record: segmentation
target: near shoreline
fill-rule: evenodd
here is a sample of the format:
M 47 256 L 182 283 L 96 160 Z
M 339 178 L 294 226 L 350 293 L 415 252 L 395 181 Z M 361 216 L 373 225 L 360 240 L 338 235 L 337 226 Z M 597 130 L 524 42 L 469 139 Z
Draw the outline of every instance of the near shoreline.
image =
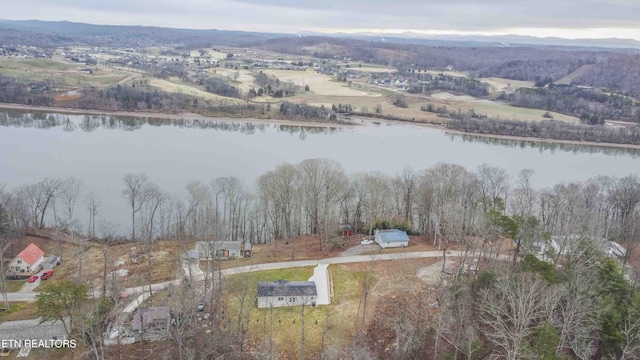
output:
M 21 104 L 0 103 L 0 110 L 36 111 L 78 115 L 88 114 L 93 115 L 103 115 L 133 117 L 144 117 L 169 120 L 188 119 L 237 122 L 238 121 L 254 123 L 288 125 L 306 127 L 323 127 L 327 128 L 336 127 L 347 127 L 361 125 L 356 122 L 343 123 L 345 122 L 328 123 L 315 121 L 308 122 L 279 119 L 261 119 L 249 118 L 215 117 L 204 116 L 199 114 L 186 112 L 173 114 L 169 113 L 143 112 L 117 111 L 95 110 L 25 105 Z M 364 116 L 367 120 L 382 123 L 404 125 L 413 125 L 427 127 L 440 130 L 449 133 L 476 136 L 488 138 L 558 144 L 566 144 L 629 149 L 640 149 L 640 145 L 591 142 L 527 137 L 487 134 L 450 129 L 444 126 L 435 124 L 408 120 L 390 120 L 378 118 L 371 118 Z M 356 115 L 354 118 L 361 118 Z

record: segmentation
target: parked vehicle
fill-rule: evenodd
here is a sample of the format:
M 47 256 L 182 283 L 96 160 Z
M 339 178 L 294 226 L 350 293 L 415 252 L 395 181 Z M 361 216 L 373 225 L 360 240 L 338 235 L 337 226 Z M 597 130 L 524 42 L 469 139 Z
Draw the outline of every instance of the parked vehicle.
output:
M 38 280 L 38 275 L 33 275 L 29 277 L 28 282 L 31 283 L 32 283 Z
M 199 310 L 200 312 L 205 310 L 206 303 L 204 299 L 201 299 L 198 303 L 197 308 L 198 312 Z
M 44 280 L 48 279 L 53 274 L 53 270 L 47 270 L 42 274 L 41 279 Z

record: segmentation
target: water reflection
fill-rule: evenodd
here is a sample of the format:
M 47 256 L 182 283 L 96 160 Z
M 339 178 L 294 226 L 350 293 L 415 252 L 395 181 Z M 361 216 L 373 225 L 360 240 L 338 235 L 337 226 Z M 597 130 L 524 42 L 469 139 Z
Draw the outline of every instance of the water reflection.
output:
M 0 115 L 0 126 L 9 127 L 25 128 L 48 129 L 61 127 L 63 131 L 72 132 L 78 129 L 85 132 L 92 132 L 98 129 L 133 131 L 138 130 L 146 126 L 172 126 L 180 128 L 210 129 L 223 131 L 236 132 L 251 135 L 257 132 L 263 133 L 270 127 L 275 129 L 279 132 L 289 133 L 293 135 L 297 134 L 300 139 L 304 140 L 310 134 L 332 134 L 342 130 L 338 127 L 325 127 L 303 126 L 236 121 L 205 120 L 199 119 L 164 119 L 145 117 L 135 117 L 100 115 L 70 115 L 54 113 L 7 111 L 2 111 Z
M 546 142 L 528 140 L 512 139 L 496 138 L 484 136 L 454 133 L 447 133 L 450 139 L 461 139 L 465 142 L 478 143 L 512 148 L 533 149 L 537 149 L 541 153 L 548 151 L 553 155 L 557 151 L 570 152 L 575 154 L 582 153 L 594 154 L 596 153 L 615 156 L 620 155 L 628 155 L 634 158 L 640 157 L 640 149 L 581 144 Z

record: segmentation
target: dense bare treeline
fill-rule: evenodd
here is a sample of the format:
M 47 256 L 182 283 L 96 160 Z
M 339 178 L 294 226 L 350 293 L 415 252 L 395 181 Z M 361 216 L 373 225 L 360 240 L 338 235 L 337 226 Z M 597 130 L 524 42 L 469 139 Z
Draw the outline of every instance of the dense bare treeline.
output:
M 341 224 L 351 224 L 357 231 L 366 232 L 385 224 L 428 236 L 436 241 L 462 241 L 468 235 L 481 235 L 486 230 L 487 214 L 492 211 L 523 221 L 534 217 L 541 231 L 558 236 L 586 232 L 592 237 L 610 238 L 626 245 L 632 244 L 637 235 L 624 227 L 634 225 L 640 200 L 640 185 L 636 176 L 620 179 L 604 177 L 582 183 L 560 184 L 551 189 L 535 190 L 530 185 L 531 172 L 522 172 L 520 179 L 509 179 L 504 170 L 485 165 L 472 172 L 458 165 L 442 163 L 421 172 L 408 168 L 401 174 L 390 176 L 376 171 L 348 176 L 340 164 L 329 159 L 310 159 L 297 164 L 283 164 L 259 177 L 252 187 L 233 177 L 217 178 L 208 183 L 193 181 L 186 185 L 184 194 L 168 194 L 143 174 L 127 174 L 123 179 L 123 205 L 126 200 L 132 215 L 131 240 L 136 240 L 139 234 L 151 239 L 167 238 L 216 239 L 269 243 L 274 240 L 291 238 L 301 234 L 330 234 Z M 92 203 L 91 210 L 98 222 L 110 220 L 101 218 L 95 194 L 87 199 L 79 180 L 46 178 L 38 182 L 3 191 L 3 204 L 16 228 L 58 226 L 84 232 L 77 219 L 90 209 L 78 210 L 83 204 Z
M 297 164 L 283 164 L 259 177 L 252 187 L 233 177 L 218 178 L 209 182 L 193 181 L 186 185 L 184 194 L 168 194 L 144 174 L 125 174 L 119 188 L 131 215 L 131 234 L 127 240 L 140 242 L 152 250 L 156 239 L 227 240 L 267 244 L 267 253 L 274 249 L 276 239 L 294 240 L 298 234 L 317 233 L 321 249 L 337 245 L 335 233 L 338 224 L 348 223 L 362 233 L 386 226 L 403 228 L 426 237 L 442 250 L 443 265 L 454 262 L 458 268 L 449 287 L 423 287 L 411 282 L 390 308 L 385 301 L 370 306 L 381 312 L 365 325 L 391 342 L 383 348 L 359 338 L 338 352 L 343 358 L 356 350 L 374 356 L 401 358 L 441 358 L 446 354 L 467 359 L 492 354 L 510 359 L 545 356 L 590 359 L 605 357 L 634 358 L 640 355 L 640 327 L 635 318 L 640 312 L 640 296 L 633 286 L 636 273 L 602 256 L 606 238 L 624 246 L 621 262 L 625 263 L 640 243 L 640 180 L 635 175 L 622 178 L 599 177 L 582 182 L 564 183 L 543 190 L 531 186 L 532 170 L 523 170 L 514 180 L 502 169 L 485 164 L 472 171 L 457 165 L 441 163 L 420 172 L 407 167 L 401 174 L 389 175 L 374 171 L 347 176 L 339 162 L 323 159 L 309 159 Z M 99 198 L 88 192 L 80 180 L 47 178 L 35 183 L 0 191 L 0 213 L 4 226 L 13 228 L 52 227 L 94 235 L 95 223 L 103 223 Z M 242 356 L 242 343 L 250 323 L 214 329 L 216 347 L 201 347 L 195 332 L 196 321 L 183 318 L 173 337 L 182 351 L 225 353 L 223 339 L 234 345 L 233 356 Z M 446 251 L 454 246 L 463 251 L 463 256 L 452 261 L 446 257 Z M 466 271 L 476 259 L 481 260 L 477 277 Z M 558 250 L 549 244 L 552 238 L 567 239 Z M 98 225 L 98 235 L 113 238 L 107 227 Z M 505 237 L 514 243 L 512 251 L 502 247 Z M 83 226 L 76 220 L 87 215 L 93 220 Z M 217 304 L 219 292 L 211 290 L 211 304 Z M 436 302 L 439 312 L 427 311 L 426 305 Z M 190 286 L 178 291 L 190 293 Z M 625 271 L 633 282 L 625 281 Z M 294 242 L 291 257 L 296 258 Z
M 573 81 L 573 83 L 601 87 L 636 97 L 640 96 L 640 55 L 636 54 L 615 54 L 599 61 L 587 72 L 581 75 Z
M 556 86 L 552 84 L 547 88 L 522 88 L 508 94 L 502 94 L 497 98 L 516 106 L 548 110 L 580 117 L 585 123 L 594 124 L 603 124 L 605 119 L 634 121 L 640 123 L 640 105 L 628 97 L 618 95 L 595 89 L 573 86 Z
M 503 120 L 494 118 L 476 117 L 474 113 L 449 113 L 454 118 L 446 123 L 448 128 L 472 133 L 476 133 L 509 136 L 574 141 L 582 141 L 602 143 L 625 144 L 640 145 L 640 125 L 624 127 L 611 127 L 603 125 L 576 125 L 558 121 L 549 120 L 533 122 L 510 120 Z

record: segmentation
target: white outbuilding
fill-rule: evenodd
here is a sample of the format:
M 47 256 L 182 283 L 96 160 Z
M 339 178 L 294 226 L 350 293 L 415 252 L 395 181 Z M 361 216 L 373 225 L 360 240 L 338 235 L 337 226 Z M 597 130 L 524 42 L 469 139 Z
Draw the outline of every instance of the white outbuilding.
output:
M 383 248 L 398 247 L 407 247 L 409 243 L 409 238 L 406 232 L 396 229 L 389 229 L 387 230 L 376 230 L 374 239 L 377 244 Z

